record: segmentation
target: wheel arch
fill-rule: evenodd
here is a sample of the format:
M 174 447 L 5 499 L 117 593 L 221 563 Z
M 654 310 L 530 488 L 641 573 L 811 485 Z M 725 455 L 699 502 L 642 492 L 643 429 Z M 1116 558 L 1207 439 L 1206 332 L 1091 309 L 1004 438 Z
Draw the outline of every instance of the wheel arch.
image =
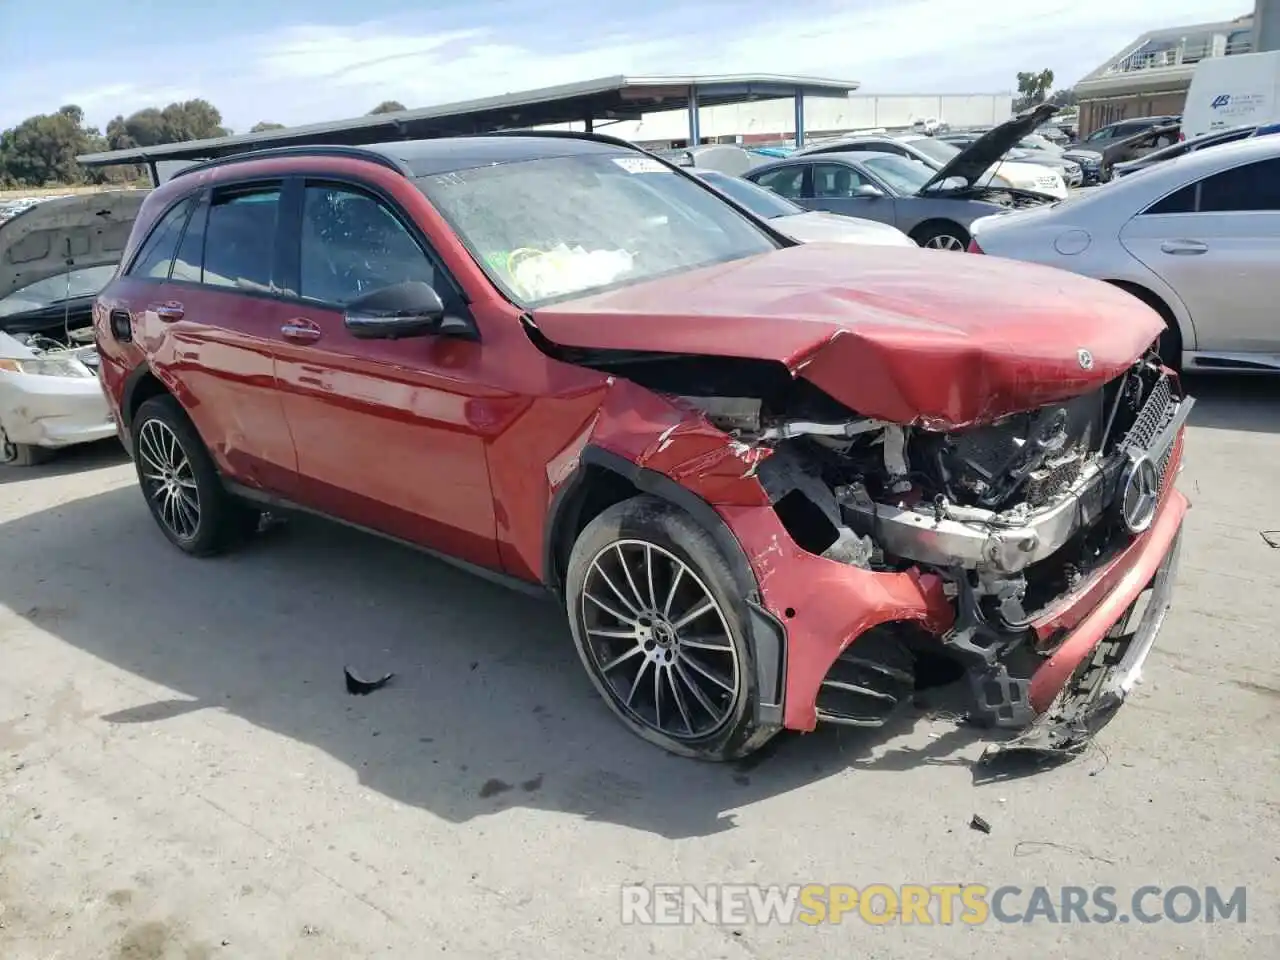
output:
M 1185 324 L 1166 299 L 1149 287 L 1135 281 L 1125 279 L 1105 278 L 1105 282 L 1125 291 L 1150 306 L 1162 317 L 1173 332 L 1177 334 L 1179 353 L 1187 349 L 1189 344 L 1194 349 L 1196 341 L 1194 328 L 1189 321 Z
M 125 430 L 131 430 L 134 417 L 141 404 L 155 396 L 172 393 L 159 377 L 152 371 L 148 364 L 142 363 L 129 373 L 125 381 L 121 399 L 120 414 Z
M 684 511 L 709 533 L 727 563 L 746 606 L 747 641 L 751 648 L 760 700 L 757 719 L 764 724 L 781 724 L 785 675 L 785 627 L 763 606 L 759 585 L 744 548 L 715 509 L 695 493 L 661 473 L 639 465 L 601 447 L 589 445 L 582 450 L 576 470 L 555 492 L 548 512 L 543 539 L 543 581 L 547 588 L 562 601 L 565 593 L 565 577 L 569 554 L 581 531 L 596 516 L 615 503 L 645 493 L 668 502 Z
M 919 245 L 921 237 L 933 231 L 940 230 L 959 230 L 963 238 L 967 239 L 971 238 L 971 231 L 957 220 L 941 216 L 932 216 L 916 224 L 909 232 L 909 237 Z

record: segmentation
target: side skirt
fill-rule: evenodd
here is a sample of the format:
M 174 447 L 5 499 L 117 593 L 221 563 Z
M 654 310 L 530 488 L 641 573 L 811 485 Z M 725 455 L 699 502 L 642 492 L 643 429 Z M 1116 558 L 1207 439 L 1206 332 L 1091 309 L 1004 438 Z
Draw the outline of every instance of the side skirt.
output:
M 224 480 L 223 485 L 228 493 L 266 511 L 287 514 L 300 514 L 314 516 L 404 546 L 499 585 L 540 599 L 551 600 L 555 597 L 542 583 L 528 581 L 463 560 L 448 555 L 433 549 L 360 524 L 354 523 L 235 482 Z

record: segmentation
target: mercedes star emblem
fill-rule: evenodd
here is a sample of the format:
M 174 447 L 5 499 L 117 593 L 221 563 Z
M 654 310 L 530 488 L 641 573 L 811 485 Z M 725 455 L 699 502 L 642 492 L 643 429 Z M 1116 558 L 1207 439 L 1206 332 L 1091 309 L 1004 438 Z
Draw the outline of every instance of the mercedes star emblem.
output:
M 1134 534 L 1142 533 L 1149 528 L 1155 516 L 1159 495 L 1159 477 L 1155 464 L 1145 456 L 1139 456 L 1132 460 L 1124 475 L 1121 488 L 1121 500 L 1120 507 L 1121 519 L 1127 529 Z
M 1091 352 L 1086 349 L 1082 348 L 1077 350 L 1077 357 L 1080 368 L 1086 371 L 1092 369 L 1094 362 Z

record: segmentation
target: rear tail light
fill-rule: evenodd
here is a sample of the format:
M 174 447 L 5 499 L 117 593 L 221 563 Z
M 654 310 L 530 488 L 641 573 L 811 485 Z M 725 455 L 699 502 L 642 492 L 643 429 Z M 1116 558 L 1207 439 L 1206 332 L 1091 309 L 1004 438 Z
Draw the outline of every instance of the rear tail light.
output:
M 975 239 L 971 239 L 967 247 L 967 252 L 977 254 L 985 254 Z

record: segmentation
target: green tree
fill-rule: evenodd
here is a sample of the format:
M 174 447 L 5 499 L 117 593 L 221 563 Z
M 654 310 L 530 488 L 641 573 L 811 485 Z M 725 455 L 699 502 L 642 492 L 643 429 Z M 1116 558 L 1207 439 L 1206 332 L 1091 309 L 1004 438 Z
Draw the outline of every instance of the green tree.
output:
M 368 113 L 374 115 L 397 112 L 401 112 L 407 109 L 402 103 L 394 100 L 388 100 L 381 103 Z
M 250 128 L 250 133 L 255 133 L 281 129 L 285 129 L 285 125 L 279 123 L 262 121 L 255 124 Z
M 1018 72 L 1017 79 L 1019 97 L 1015 102 L 1015 111 L 1020 112 L 1044 102 L 1053 86 L 1054 74 L 1052 70 L 1047 69 L 1037 72 Z
M 83 126 L 84 112 L 76 105 L 66 105 L 53 114 L 36 115 L 0 134 L 0 179 L 16 185 L 39 187 L 48 184 L 73 184 L 85 181 L 84 171 L 76 161 L 76 155 L 98 148 L 102 142 L 98 130 Z

